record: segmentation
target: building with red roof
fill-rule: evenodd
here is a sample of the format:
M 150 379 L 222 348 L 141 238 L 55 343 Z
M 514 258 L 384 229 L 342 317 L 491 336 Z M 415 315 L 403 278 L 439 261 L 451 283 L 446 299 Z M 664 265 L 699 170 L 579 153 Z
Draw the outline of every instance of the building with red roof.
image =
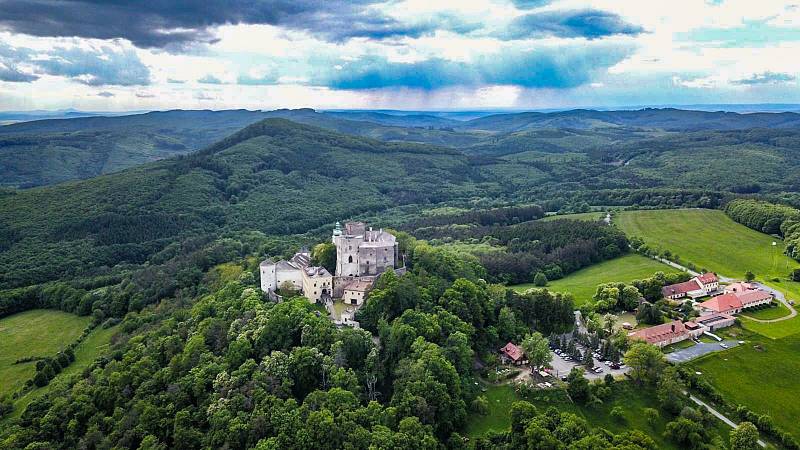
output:
M 691 338 L 698 336 L 703 332 L 702 328 L 692 322 L 688 322 L 689 327 L 679 320 L 638 330 L 628 334 L 628 337 L 633 340 L 642 340 L 650 344 L 662 347 Z
M 747 291 L 742 293 L 737 293 L 731 292 L 714 297 L 696 306 L 701 310 L 714 313 L 719 313 L 731 315 L 740 313 L 744 309 L 762 305 L 768 304 L 772 301 L 773 297 L 771 293 L 761 290 L 756 289 Z
M 510 342 L 508 342 L 505 346 L 500 349 L 501 357 L 504 364 L 510 363 L 516 365 L 520 365 L 529 363 L 524 353 L 521 348 Z
M 719 287 L 719 280 L 715 273 L 708 272 L 700 274 L 686 282 L 666 286 L 662 288 L 662 294 L 664 298 L 671 299 L 679 299 L 687 296 L 694 298 L 705 296 L 717 291 Z

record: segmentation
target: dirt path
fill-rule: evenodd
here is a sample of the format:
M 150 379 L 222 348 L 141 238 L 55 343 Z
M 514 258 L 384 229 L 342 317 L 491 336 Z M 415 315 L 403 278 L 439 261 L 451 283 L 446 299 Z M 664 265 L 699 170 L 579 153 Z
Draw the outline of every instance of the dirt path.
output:
M 689 395 L 690 399 L 695 403 L 708 409 L 710 413 L 732 428 L 736 428 L 737 424 L 709 405 L 693 395 Z M 760 439 L 758 441 L 758 445 L 762 447 L 766 447 L 766 443 Z

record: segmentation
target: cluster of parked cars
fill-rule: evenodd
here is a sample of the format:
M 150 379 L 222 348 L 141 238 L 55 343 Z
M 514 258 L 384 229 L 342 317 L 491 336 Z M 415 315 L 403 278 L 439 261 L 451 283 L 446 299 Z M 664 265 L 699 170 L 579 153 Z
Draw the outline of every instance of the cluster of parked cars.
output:
M 625 369 L 625 365 L 621 363 L 617 363 L 604 358 L 598 351 L 592 351 L 592 355 L 595 360 L 599 360 L 602 364 L 613 370 Z M 572 361 L 576 359 L 567 352 L 557 348 L 551 347 L 554 353 L 566 361 Z M 604 372 L 604 368 L 598 365 L 591 368 L 588 370 L 596 374 L 600 374 Z M 591 351 L 589 349 L 577 348 L 578 353 Z

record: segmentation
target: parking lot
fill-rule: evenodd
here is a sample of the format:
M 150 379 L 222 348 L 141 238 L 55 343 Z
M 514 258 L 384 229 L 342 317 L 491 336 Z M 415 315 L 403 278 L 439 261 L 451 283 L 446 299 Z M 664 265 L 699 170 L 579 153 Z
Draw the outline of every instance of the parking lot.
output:
M 672 352 L 666 355 L 667 360 L 674 363 L 680 363 L 690 361 L 706 354 L 725 350 L 739 345 L 737 341 L 731 340 L 727 340 L 722 342 L 708 343 L 701 342 L 691 347 L 684 349 Z M 720 346 L 724 343 L 725 347 Z
M 624 375 L 629 369 L 628 367 L 617 369 L 613 369 L 601 361 L 596 358 L 593 358 L 595 366 L 602 368 L 602 372 L 598 374 L 587 370 L 579 362 L 566 360 L 562 357 L 554 353 L 551 365 L 554 370 L 553 374 L 557 377 L 560 378 L 567 375 L 574 367 L 578 366 L 585 369 L 585 378 L 592 380 L 602 378 L 609 373 L 615 376 L 615 377 Z M 585 349 L 581 348 L 581 353 L 585 352 Z

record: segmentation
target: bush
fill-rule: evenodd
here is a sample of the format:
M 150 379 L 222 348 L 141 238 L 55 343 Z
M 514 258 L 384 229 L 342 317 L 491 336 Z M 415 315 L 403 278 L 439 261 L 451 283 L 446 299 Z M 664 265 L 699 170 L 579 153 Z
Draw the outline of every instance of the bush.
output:
M 625 423 L 624 410 L 621 406 L 614 406 L 610 412 L 610 416 L 616 421 L 620 423 Z

